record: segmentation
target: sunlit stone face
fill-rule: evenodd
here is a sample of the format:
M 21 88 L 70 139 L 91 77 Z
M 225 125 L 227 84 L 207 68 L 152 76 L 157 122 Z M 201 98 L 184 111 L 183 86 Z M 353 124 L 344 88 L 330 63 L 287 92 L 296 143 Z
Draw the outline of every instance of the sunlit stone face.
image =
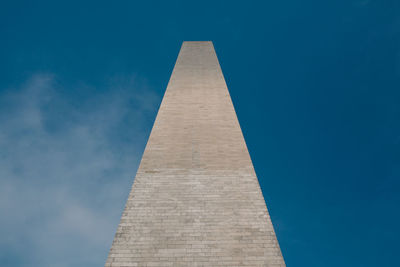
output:
M 116 234 L 105 266 L 285 266 L 269 215 L 258 182 L 212 43 L 208 42 L 184 42 L 179 55 L 155 122 Z

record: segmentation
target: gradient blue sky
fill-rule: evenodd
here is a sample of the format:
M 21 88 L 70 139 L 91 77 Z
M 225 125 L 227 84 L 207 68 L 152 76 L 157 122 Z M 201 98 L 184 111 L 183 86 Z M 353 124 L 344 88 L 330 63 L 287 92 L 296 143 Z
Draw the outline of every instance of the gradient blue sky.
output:
M 325 1 L 296 0 L 272 1 L 1 1 L 0 9 L 0 266 L 103 266 L 151 127 L 182 42 L 186 40 L 213 40 L 272 218 L 287 266 L 306 267 L 400 267 L 400 211 L 400 2 L 396 0 L 347 0 Z

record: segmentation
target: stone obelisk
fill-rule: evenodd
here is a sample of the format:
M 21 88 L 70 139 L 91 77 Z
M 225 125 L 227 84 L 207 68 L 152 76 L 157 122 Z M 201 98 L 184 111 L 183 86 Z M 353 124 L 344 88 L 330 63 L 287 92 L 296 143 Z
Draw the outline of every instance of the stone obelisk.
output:
M 281 267 L 285 265 L 266 206 L 235 112 L 212 42 L 184 42 L 182 46 L 138 170 L 109 254 L 105 266 L 268 266 Z

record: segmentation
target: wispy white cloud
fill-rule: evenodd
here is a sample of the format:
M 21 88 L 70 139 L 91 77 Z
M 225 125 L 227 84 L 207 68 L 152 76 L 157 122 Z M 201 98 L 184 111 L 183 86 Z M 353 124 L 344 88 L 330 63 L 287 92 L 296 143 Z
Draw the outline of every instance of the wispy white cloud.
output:
M 77 96 L 75 92 L 91 87 L 85 84 L 71 91 L 59 83 L 56 76 L 48 74 L 36 74 L 18 88 L 7 90 L 0 94 L 0 214 L 0 266 L 100 266 L 104 263 L 137 167 L 160 97 L 132 76 L 111 79 L 108 87 L 101 90 L 92 90 L 93 94 L 86 97 Z

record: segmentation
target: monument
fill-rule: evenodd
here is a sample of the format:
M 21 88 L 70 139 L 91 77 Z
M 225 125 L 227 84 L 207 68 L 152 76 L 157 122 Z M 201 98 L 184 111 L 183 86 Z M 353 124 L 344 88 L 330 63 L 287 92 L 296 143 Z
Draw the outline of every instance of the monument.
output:
M 281 267 L 285 265 L 266 206 L 231 100 L 212 42 L 184 42 L 181 49 L 147 144 L 109 254 L 105 266 L 267 266 Z

